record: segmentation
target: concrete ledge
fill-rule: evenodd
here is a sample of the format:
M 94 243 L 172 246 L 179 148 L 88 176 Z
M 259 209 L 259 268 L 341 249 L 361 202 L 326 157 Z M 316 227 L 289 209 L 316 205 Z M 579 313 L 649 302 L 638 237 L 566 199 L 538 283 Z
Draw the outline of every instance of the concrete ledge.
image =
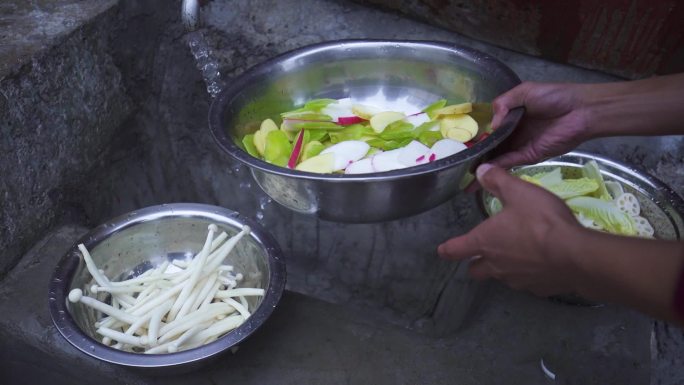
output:
M 48 285 L 55 263 L 87 229 L 79 225 L 62 226 L 50 233 L 27 254 L 0 287 L 0 368 L 0 382 L 7 384 L 190 384 L 230 383 L 243 384 L 375 384 L 379 385 L 442 384 L 547 384 L 538 362 L 542 359 L 557 374 L 559 383 L 585 385 L 615 383 L 626 385 L 647 383 L 649 378 L 649 346 L 651 325 L 647 318 L 618 307 L 580 308 L 556 303 L 494 286 L 481 312 L 468 327 L 458 333 L 439 338 L 431 338 L 388 324 L 367 309 L 325 302 L 289 292 L 284 297 L 271 319 L 233 354 L 227 353 L 200 370 L 182 375 L 155 377 L 95 360 L 78 351 L 66 342 L 53 326 L 47 309 Z

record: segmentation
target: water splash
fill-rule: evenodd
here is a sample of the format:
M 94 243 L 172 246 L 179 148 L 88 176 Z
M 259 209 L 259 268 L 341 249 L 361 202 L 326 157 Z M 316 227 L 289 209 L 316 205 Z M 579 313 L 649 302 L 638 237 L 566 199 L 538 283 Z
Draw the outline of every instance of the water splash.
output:
M 207 91 L 213 99 L 221 91 L 222 87 L 220 80 L 220 74 L 217 59 L 214 57 L 213 52 L 209 46 L 206 39 L 201 31 L 193 31 L 188 34 L 188 43 L 191 51 L 195 59 L 197 67 L 201 72 L 204 80 L 207 85 Z

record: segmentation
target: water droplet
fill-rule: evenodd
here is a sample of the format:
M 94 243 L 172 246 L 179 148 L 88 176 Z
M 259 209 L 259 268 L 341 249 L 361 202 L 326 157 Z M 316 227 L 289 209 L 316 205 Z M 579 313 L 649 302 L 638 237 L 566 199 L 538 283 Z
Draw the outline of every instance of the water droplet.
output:
M 257 211 L 255 215 L 257 219 L 261 221 L 264 217 L 264 213 L 261 211 Z

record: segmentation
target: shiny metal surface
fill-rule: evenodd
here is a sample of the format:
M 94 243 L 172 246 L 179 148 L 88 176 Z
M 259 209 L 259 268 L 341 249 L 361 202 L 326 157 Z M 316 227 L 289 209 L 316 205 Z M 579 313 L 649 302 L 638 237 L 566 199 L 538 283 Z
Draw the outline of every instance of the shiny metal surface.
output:
M 111 363 L 140 368 L 182 369 L 195 368 L 241 342 L 260 327 L 270 315 L 279 301 L 284 290 L 286 275 L 285 266 L 282 254 L 274 239 L 257 224 L 232 211 L 219 207 L 200 204 L 167 204 L 147 208 L 121 216 L 94 229 L 75 244 L 58 263 L 49 286 L 49 308 L 54 324 L 67 341 L 86 354 Z M 135 276 L 167 260 L 183 258 L 200 250 L 207 235 L 207 226 L 213 223 L 230 235 L 236 234 L 245 224 L 251 227 L 251 234 L 239 242 L 225 261 L 245 276 L 243 284 L 266 289 L 266 295 L 259 301 L 247 301 L 252 315 L 240 326 L 212 343 L 196 348 L 175 353 L 151 355 L 123 352 L 101 344 L 93 325 L 97 315 L 91 308 L 68 302 L 67 297 L 71 289 L 89 287 L 92 280 L 76 246 L 82 242 L 89 250 L 95 262 L 110 279 L 124 279 Z
M 418 214 L 439 205 L 459 193 L 461 181 L 470 169 L 510 134 L 522 115 L 522 108 L 511 111 L 500 128 L 485 140 L 468 150 L 433 163 L 401 170 L 353 176 L 334 174 L 314 174 L 278 167 L 250 156 L 236 143 L 243 135 L 257 130 L 261 121 L 302 104 L 309 99 L 351 97 L 362 102 L 368 99 L 393 101 L 399 99 L 415 106 L 422 106 L 441 98 L 446 98 L 453 102 L 466 101 L 485 103 L 519 83 L 518 77 L 506 66 L 490 56 L 468 48 L 443 43 L 408 41 L 346 40 L 309 46 L 282 55 L 253 68 L 232 82 L 212 103 L 209 119 L 211 131 L 219 146 L 234 158 L 249 167 L 258 185 L 277 202 L 293 210 L 314 215 L 322 219 L 341 222 L 362 223 L 386 221 Z M 483 127 L 491 119 L 491 111 L 487 111 L 476 118 Z
M 657 238 L 669 240 L 684 240 L 684 201 L 666 185 L 642 170 L 608 158 L 584 152 L 576 151 L 533 165 L 514 168 L 512 173 L 519 174 L 533 174 L 550 170 L 556 167 L 560 167 L 564 175 L 572 177 L 581 177 L 581 166 L 591 160 L 595 160 L 598 164 L 602 174 L 606 180 L 613 180 L 621 183 L 626 191 L 635 194 L 641 206 L 642 215 L 650 221 L 654 228 Z M 491 196 L 485 190 L 479 194 L 480 207 L 486 215 L 490 216 L 489 203 Z

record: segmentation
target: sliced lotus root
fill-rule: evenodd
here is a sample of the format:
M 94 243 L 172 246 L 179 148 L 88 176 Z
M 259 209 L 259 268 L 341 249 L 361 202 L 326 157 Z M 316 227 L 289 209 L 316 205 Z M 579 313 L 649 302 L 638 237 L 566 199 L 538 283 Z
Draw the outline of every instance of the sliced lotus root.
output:
M 629 193 L 624 193 L 615 199 L 615 203 L 618 208 L 625 213 L 633 217 L 639 216 L 640 212 L 640 207 L 639 203 L 637 199 L 633 194 Z
M 635 222 L 637 233 L 638 235 L 644 237 L 649 237 L 649 238 L 654 236 L 654 229 L 647 219 L 641 216 L 637 216 L 632 218 Z

